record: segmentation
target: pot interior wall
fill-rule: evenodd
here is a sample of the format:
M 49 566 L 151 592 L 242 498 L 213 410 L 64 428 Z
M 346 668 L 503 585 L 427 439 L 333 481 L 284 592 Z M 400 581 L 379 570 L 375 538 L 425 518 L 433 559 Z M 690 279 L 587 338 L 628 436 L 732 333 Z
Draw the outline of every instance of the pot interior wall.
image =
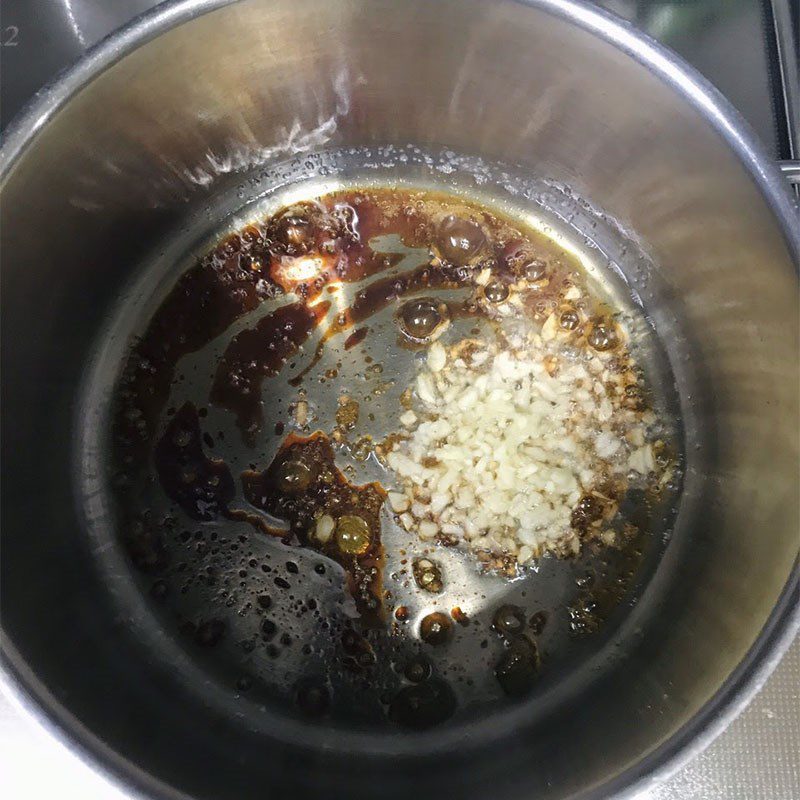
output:
M 764 195 L 721 136 L 679 93 L 632 55 L 551 10 L 549 3 L 357 0 L 250 1 L 211 10 L 148 41 L 107 68 L 53 115 L 6 175 L 2 187 L 3 331 L 2 613 L 12 668 L 58 701 L 71 726 L 78 722 L 139 769 L 130 778 L 145 785 L 153 778 L 199 798 L 251 797 L 291 790 L 371 796 L 376 786 L 393 797 L 424 782 L 431 791 L 563 797 L 609 781 L 653 751 L 707 703 L 749 651 L 789 579 L 798 549 L 798 376 L 796 259 Z M 643 610 L 629 615 L 626 658 L 545 715 L 523 705 L 506 719 L 465 728 L 455 746 L 438 747 L 435 734 L 389 738 L 345 756 L 286 744 L 282 729 L 254 732 L 180 684 L 158 655 L 158 629 L 145 646 L 138 629 L 151 625 L 146 603 L 126 595 L 128 580 L 96 569 L 98 542 L 87 537 L 75 478 L 86 466 L 76 445 L 75 426 L 90 410 L 80 405 L 84 377 L 110 315 L 146 265 L 180 251 L 217 225 L 220 208 L 235 209 L 275 177 L 264 166 L 311 150 L 392 143 L 441 148 L 516 164 L 545 180 L 565 186 L 632 233 L 649 258 L 624 265 L 670 356 L 687 427 L 687 488 L 675 533 L 650 584 Z M 401 760 L 384 756 L 402 748 Z

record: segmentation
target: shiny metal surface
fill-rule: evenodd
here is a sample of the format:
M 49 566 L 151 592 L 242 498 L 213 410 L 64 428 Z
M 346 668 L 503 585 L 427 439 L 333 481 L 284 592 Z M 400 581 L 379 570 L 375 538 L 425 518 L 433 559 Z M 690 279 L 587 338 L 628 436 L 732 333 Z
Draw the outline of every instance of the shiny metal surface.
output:
M 754 0 L 639 0 L 592 0 L 593 4 L 618 15 L 679 54 L 727 97 L 748 122 L 775 158 L 790 158 L 783 133 L 786 124 L 773 64 L 772 26 L 768 14 L 771 4 Z M 0 125 L 5 126 L 28 98 L 52 78 L 55 73 L 73 64 L 87 48 L 140 13 L 157 5 L 156 0 L 67 0 L 5 0 L 3 7 L 3 25 L 18 28 L 17 45 L 0 49 L 5 79 L 1 82 Z M 775 0 L 788 6 L 790 0 Z
M 791 183 L 796 184 L 800 183 L 800 162 L 796 161 L 785 161 L 783 162 L 779 162 L 779 166 L 784 177 Z
M 0 129 L 5 127 L 38 90 L 54 79 L 57 74 L 71 66 L 92 46 L 116 29 L 126 24 L 137 15 L 157 5 L 156 0 L 124 0 L 120 2 L 106 2 L 102 0 L 8 0 L 3 3 L 0 61 L 3 71 L 3 79 L 0 83 Z
M 758 695 L 714 742 L 666 781 L 636 795 L 636 800 L 791 800 L 800 795 L 800 765 L 797 758 L 797 743 L 800 738 L 800 721 L 795 711 L 800 698 L 800 640 L 796 640 Z M 37 800 L 57 794 L 64 800 L 126 800 L 134 795 L 95 769 L 93 763 L 80 760 L 56 738 L 49 734 L 0 694 L 0 765 L 3 777 L 1 785 L 7 795 L 19 800 Z M 41 764 L 48 764 L 48 771 L 41 770 Z
M 778 800 L 792 800 L 800 795 L 800 760 L 797 753 L 800 740 L 800 716 L 796 713 L 800 699 L 800 639 L 796 639 L 757 696 L 720 737 L 668 781 L 636 800 Z
M 789 0 L 771 0 L 772 11 L 775 28 L 778 62 L 783 103 L 787 122 L 787 134 L 790 155 L 795 158 L 800 157 L 800 72 L 798 66 L 798 47 L 800 47 L 800 22 L 793 19 Z
M 243 3 L 194 17 L 212 4 L 179 5 L 148 19 L 84 64 L 8 138 L 3 191 L 4 267 L 4 473 L 3 610 L 8 664 L 28 690 L 95 753 L 105 741 L 105 760 L 139 787 L 167 796 L 164 780 L 198 796 L 246 796 L 255 788 L 322 790 L 353 766 L 314 754 L 314 770 L 299 774 L 285 765 L 305 755 L 259 739 L 194 705 L 190 725 L 181 696 L 125 633 L 137 620 L 112 617 L 70 504 L 70 430 L 81 370 L 108 308 L 147 254 L 209 212 L 217 192 L 247 188 L 246 172 L 277 156 L 327 145 L 410 140 L 517 162 L 585 197 L 639 237 L 671 291 L 642 299 L 675 355 L 689 354 L 687 365 L 674 367 L 680 382 L 702 377 L 707 389 L 683 400 L 701 420 L 697 502 L 703 507 L 666 557 L 657 583 L 664 591 L 661 609 L 642 625 L 637 650 L 616 676 L 571 708 L 559 709 L 558 728 L 535 731 L 521 724 L 513 741 L 485 743 L 480 760 L 453 751 L 434 773 L 424 757 L 409 768 L 361 761 L 348 792 L 366 795 L 379 776 L 398 794 L 422 780 L 442 792 L 474 793 L 602 796 L 643 786 L 695 737 L 706 740 L 724 715 L 743 701 L 787 638 L 796 590 L 792 571 L 797 549 L 797 339 L 796 272 L 798 246 L 789 197 L 780 177 L 717 95 L 684 75 L 664 54 L 603 17 L 568 3 L 307 4 Z M 40 337 L 24 336 L 29 318 L 45 309 Z M 34 522 L 40 532 L 35 538 L 7 535 Z M 493 731 L 485 730 L 463 741 L 464 750 Z M 153 34 L 184 18 L 188 21 L 155 39 Z M 281 48 L 265 31 L 281 31 Z M 96 667 L 87 686 L 85 663 Z M 519 108 L 531 109 L 521 126 Z

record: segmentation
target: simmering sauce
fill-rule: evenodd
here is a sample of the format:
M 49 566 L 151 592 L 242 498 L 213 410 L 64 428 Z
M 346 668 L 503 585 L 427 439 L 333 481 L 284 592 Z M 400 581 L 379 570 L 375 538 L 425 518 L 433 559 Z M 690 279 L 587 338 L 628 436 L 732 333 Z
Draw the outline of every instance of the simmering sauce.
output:
M 197 648 L 234 659 L 241 674 L 258 654 L 273 665 L 293 654 L 297 664 L 317 664 L 286 683 L 286 695 L 303 718 L 341 714 L 343 705 L 368 698 L 390 724 L 417 730 L 441 724 L 457 713 L 463 690 L 489 678 L 498 699 L 533 692 L 549 659 L 541 637 L 592 635 L 613 612 L 635 578 L 651 510 L 677 474 L 677 448 L 665 434 L 656 439 L 652 395 L 619 313 L 594 291 L 576 255 L 516 221 L 462 198 L 418 190 L 350 189 L 292 204 L 225 237 L 180 277 L 132 344 L 115 390 L 112 431 L 112 482 L 125 544 L 136 568 L 156 578 L 149 593 L 163 608 L 174 608 L 175 625 Z M 511 481 L 489 446 L 450 475 L 444 461 L 476 438 L 447 429 L 447 407 L 471 401 L 470 387 L 507 379 L 489 372 L 492 360 L 517 347 L 507 371 L 532 369 L 515 342 L 523 336 L 541 349 L 547 381 L 587 366 L 593 377 L 580 391 L 615 404 L 598 451 L 620 464 L 582 476 L 582 486 L 551 489 L 567 506 L 565 539 L 550 547 L 536 516 L 523 508 L 524 532 L 476 524 L 495 484 Z M 577 582 L 559 615 L 518 599 L 484 608 L 451 595 L 455 562 L 446 551 L 462 553 L 480 598 L 482 581 L 515 580 L 544 558 L 592 564 L 592 578 Z M 212 373 L 186 376 L 187 358 L 215 352 Z M 218 583 L 223 549 L 239 558 L 236 579 Z M 289 612 L 313 623 L 305 641 L 280 622 Z M 466 669 L 459 661 L 459 648 L 473 640 L 485 659 Z M 335 607 L 312 596 L 312 587 L 339 586 L 343 597 Z M 257 695 L 259 675 L 237 674 L 236 692 Z M 391 360 L 401 351 L 415 366 L 411 376 L 394 375 Z M 379 472 L 381 480 L 356 481 L 358 464 Z M 553 467 L 543 439 L 534 471 Z M 474 407 L 487 416 L 506 401 L 499 396 Z M 386 396 L 395 397 L 394 427 L 387 436 Z M 345 356 L 364 360 L 357 376 L 341 365 Z M 621 425 L 625 412 L 645 420 L 640 430 Z M 252 616 L 255 631 L 237 640 L 234 634 Z M 388 318 L 391 334 L 379 355 L 379 333 Z M 193 592 L 202 598 L 202 613 L 187 612 Z M 459 378 L 462 394 L 439 402 Z M 510 387 L 513 392 L 530 386 L 529 372 Z M 620 458 L 629 452 L 633 469 L 627 476 Z M 275 544 L 261 556 L 253 541 Z M 413 449 L 419 440 L 431 443 L 422 454 Z M 453 490 L 456 473 L 469 478 Z M 229 457 L 236 448 L 246 460 Z

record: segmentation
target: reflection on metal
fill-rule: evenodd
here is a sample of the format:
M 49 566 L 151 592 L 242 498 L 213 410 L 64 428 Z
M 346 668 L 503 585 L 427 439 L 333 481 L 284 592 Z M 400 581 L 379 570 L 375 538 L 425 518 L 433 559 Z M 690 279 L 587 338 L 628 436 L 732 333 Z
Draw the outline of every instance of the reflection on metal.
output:
M 64 9 L 69 25 L 80 44 L 85 49 L 88 45 L 87 41 L 76 19 L 71 0 L 64 0 Z
M 796 185 L 800 185 L 800 161 L 782 161 L 784 162 L 779 162 L 780 168 L 783 174 L 789 182 Z
M 789 0 L 771 0 L 775 30 L 784 106 L 786 116 L 790 153 L 791 158 L 800 158 L 800 74 L 798 68 L 797 46 L 795 42 L 794 24 L 792 18 Z

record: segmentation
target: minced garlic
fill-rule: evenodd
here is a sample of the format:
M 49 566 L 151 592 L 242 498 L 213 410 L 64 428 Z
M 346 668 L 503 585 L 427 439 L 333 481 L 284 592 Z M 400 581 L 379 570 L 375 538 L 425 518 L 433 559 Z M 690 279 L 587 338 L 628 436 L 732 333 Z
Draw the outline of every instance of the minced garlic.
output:
M 648 475 L 657 469 L 643 413 L 624 406 L 624 382 L 607 369 L 607 354 L 562 347 L 561 337 L 545 323 L 544 330 L 518 335 L 510 348 L 472 341 L 467 348 L 463 342 L 448 349 L 438 341 L 432 344 L 414 385 L 414 409 L 405 411 L 400 419 L 410 435 L 397 441 L 385 461 L 396 475 L 399 490 L 388 495 L 402 526 L 428 541 L 434 539 L 459 544 L 476 553 L 510 556 L 522 565 L 549 551 L 563 556 L 578 552 L 582 541 L 591 535 L 608 544 L 615 539 L 610 524 L 618 508 L 604 487 L 612 483 L 623 488 L 636 473 Z

